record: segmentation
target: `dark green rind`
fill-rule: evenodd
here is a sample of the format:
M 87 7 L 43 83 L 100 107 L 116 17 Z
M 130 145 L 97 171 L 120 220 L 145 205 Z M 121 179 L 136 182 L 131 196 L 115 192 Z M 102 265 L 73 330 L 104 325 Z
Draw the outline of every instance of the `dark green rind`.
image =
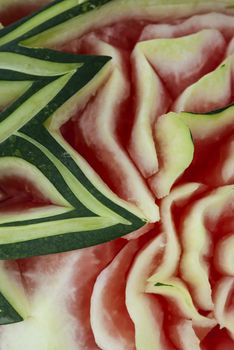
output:
M 59 63 L 76 63 L 83 64 L 76 71 L 64 87 L 42 110 L 22 127 L 19 131 L 22 135 L 26 135 L 33 140 L 44 147 L 63 164 L 90 193 L 94 197 L 105 206 L 125 219 L 131 224 L 126 226 L 122 226 L 121 230 L 116 233 L 115 238 L 135 230 L 135 223 L 137 222 L 137 228 L 144 225 L 145 221 L 139 218 L 124 208 L 118 205 L 104 195 L 90 182 L 85 174 L 78 166 L 72 158 L 58 142 L 52 137 L 43 124 L 54 112 L 95 77 L 97 73 L 101 70 L 110 59 L 110 57 L 82 56 L 65 53 L 47 49 L 31 49 L 18 45 L 19 37 L 17 41 L 1 47 L 0 51 L 5 52 L 11 52 L 46 61 Z M 30 224 L 38 224 L 42 222 L 49 222 L 63 219 L 73 217 L 93 217 L 97 215 L 83 205 L 73 193 L 65 180 L 51 160 L 37 147 L 32 143 L 14 134 L 15 130 L 12 135 L 5 141 L 0 144 L 0 156 L 5 157 L 18 157 L 37 167 L 47 178 L 64 198 L 72 206 L 69 213 L 57 215 L 52 215 L 46 218 L 35 217 L 33 220 L 14 220 L 0 225 L 2 227 L 14 227 Z M 54 76 L 50 77 L 44 76 L 40 79 L 35 75 L 11 71 L 8 68 L 9 77 L 9 81 L 16 80 L 33 80 L 34 82 L 30 88 L 16 101 L 0 114 L 0 122 L 3 121 L 7 122 L 7 118 L 32 96 L 53 81 L 61 76 Z M 84 13 L 100 6 L 109 1 L 89 1 L 72 8 L 73 15 Z M 25 257 L 33 255 L 49 254 L 56 251 L 49 246 L 41 248 L 38 243 L 38 249 L 34 246 L 34 254 L 25 249 L 25 256 L 21 253 L 21 257 Z M 90 244 L 98 244 L 103 241 L 108 241 L 107 237 L 101 237 L 102 229 L 101 232 L 90 240 Z M 47 22 L 53 22 L 51 26 L 55 24 L 54 20 L 65 21 L 69 10 Z M 82 248 L 82 242 L 77 242 L 82 235 L 80 231 L 71 249 Z M 11 249 L 8 253 L 8 258 L 16 258 L 17 254 L 14 253 L 14 245 L 10 243 Z M 3 68 L 0 72 L 0 78 L 6 80 L 6 72 Z M 10 27 L 5 31 L 5 35 L 10 32 Z M 85 237 L 92 238 L 85 231 Z M 61 234 L 59 241 L 61 242 L 63 236 Z M 88 238 L 84 246 L 88 246 Z M 13 24 L 12 30 L 17 27 Z M 66 237 L 68 233 L 63 233 Z M 54 241 L 56 237 L 51 237 Z M 19 25 L 26 22 L 22 21 Z M 35 242 L 40 243 L 36 239 Z M 46 9 L 51 8 L 51 5 Z
M 42 8 L 35 12 L 29 15 L 22 18 L 23 19 L 18 20 L 10 25 L 1 29 L 0 32 L 0 38 L 13 31 L 24 24 L 25 23 L 30 19 L 45 11 L 51 7 L 55 5 L 54 4 L 64 1 L 65 0 L 55 0 L 49 4 L 42 7 Z M 17 40 L 19 39 L 18 37 Z
M 221 113 L 225 111 L 227 109 L 234 106 L 234 103 L 230 103 L 232 104 L 227 105 L 224 107 L 214 110 L 204 113 L 198 113 L 186 111 L 186 113 L 188 113 L 196 116 L 197 115 L 211 115 L 211 116 L 215 114 Z
M 23 133 L 32 135 L 32 128 L 37 125 L 45 122 L 51 114 L 55 111 L 62 105 L 71 97 L 84 87 L 88 82 L 92 80 L 95 76 L 101 69 L 111 58 L 102 58 L 102 62 L 96 61 L 98 62 L 90 62 L 89 64 L 85 64 L 80 68 L 78 70 L 71 78 L 62 91 L 59 92 L 55 98 L 50 101 L 47 106 L 30 121 L 27 123 L 28 124 L 19 131 L 23 132 Z
M 159 283 L 155 283 L 154 286 L 158 287 L 162 287 L 160 286 L 165 287 L 163 286 L 170 287 L 175 287 L 172 285 L 166 284 L 158 282 Z
M 15 259 L 38 255 L 44 255 L 77 249 L 103 243 L 109 241 L 136 230 L 144 225 L 145 221 L 115 203 L 104 195 L 91 183 L 72 158 L 50 134 L 43 125 L 43 122 L 65 102 L 89 82 L 105 65 L 111 59 L 108 57 L 82 56 L 58 52 L 48 49 L 31 49 L 20 45 L 21 41 L 44 31 L 72 18 L 97 8 L 111 0 L 91 0 L 65 11 L 59 15 L 38 25 L 33 29 L 0 47 L 0 52 L 15 53 L 50 62 L 63 63 L 82 63 L 83 67 L 79 67 L 63 89 L 29 122 L 21 128 L 20 133 L 32 137 L 40 144 L 47 147 L 54 156 L 61 161 L 95 198 L 115 213 L 128 220 L 129 225 L 119 224 L 106 228 L 83 232 L 67 233 L 59 235 L 0 245 L 0 259 Z M 53 221 L 56 225 L 57 220 L 65 220 L 71 218 L 96 216 L 93 212 L 84 206 L 72 192 L 56 167 L 40 149 L 28 141 L 13 133 L 8 139 L 0 144 L 0 157 L 13 156 L 23 159 L 36 166 L 51 182 L 59 191 L 62 196 L 71 204 L 71 210 L 66 213 L 58 215 L 52 215 L 45 218 L 39 216 L 32 220 L 10 221 L 0 225 L 1 228 L 11 228 L 27 225 Z M 33 81 L 32 86 L 0 114 L 0 122 L 7 122 L 7 118 L 25 102 L 63 74 L 50 77 L 23 73 L 9 69 L 0 69 L 0 81 Z M 0 293 L 0 325 L 22 321 L 22 317 L 17 313 L 4 296 Z M 62 4 L 64 0 L 58 0 L 36 13 L 23 19 L 0 31 L 0 38 L 2 38 L 15 30 L 32 18 L 36 18 L 38 14 L 45 12 L 58 3 Z
M 7 108 L 3 111 L 0 114 L 0 123 L 9 117 L 13 112 L 17 110 L 18 107 L 26 101 L 34 94 L 40 90 L 48 84 L 48 81 L 49 80 L 45 81 L 41 79 L 41 80 L 36 81 L 28 90 Z M 53 79 L 55 78 L 51 79 L 49 81 L 50 82 L 56 79 Z M 0 78 L 1 80 L 1 75 Z
M 23 321 L 23 319 L 15 310 L 3 295 L 0 292 L 0 323 L 1 325 L 10 324 L 18 322 Z
M 139 219 L 134 221 L 133 225 L 126 226 L 121 224 L 102 229 L 91 231 L 72 233 L 67 233 L 64 235 L 59 235 L 51 237 L 45 237 L 30 241 L 10 244 L 0 245 L 0 258 L 5 260 L 12 259 L 12 248 L 14 251 L 14 259 L 24 258 L 25 256 L 29 257 L 38 255 L 38 251 L 40 250 L 41 255 L 64 252 L 92 246 L 97 245 L 97 241 L 101 244 L 115 239 L 121 237 L 123 231 L 127 234 L 139 229 L 142 227 L 142 221 Z
M 96 75 L 109 60 L 109 57 L 96 57 L 88 56 L 82 62 L 82 57 L 68 54 L 58 53 L 52 50 L 39 50 L 41 59 L 63 62 L 76 62 L 83 63 L 83 66 L 78 68 L 76 72 L 70 79 L 61 92 L 56 95 L 45 107 L 24 126 L 18 131 L 28 136 L 47 148 L 61 163 L 65 165 L 84 187 L 89 189 L 90 193 L 107 207 L 132 223 L 138 218 L 127 210 L 114 203 L 103 195 L 87 178 L 67 152 L 62 148 L 46 129 L 43 124 L 60 106 L 81 89 L 91 80 L 96 76 Z M 96 215 L 89 210 L 75 197 L 55 166 L 39 148 L 15 135 L 13 135 L 0 145 L 0 156 L 5 157 L 13 156 L 23 159 L 36 166 L 58 190 L 63 196 L 76 210 L 79 217 L 90 217 Z M 1 121 L 7 121 L 7 118 L 20 106 L 34 94 L 45 87 L 48 83 L 60 77 L 52 77 L 48 80 L 44 79 L 36 81 L 23 95 L 3 112 L 0 116 Z M 99 244 L 104 239 L 96 235 L 96 244 Z M 37 57 L 36 53 L 32 49 L 31 57 Z M 75 240 L 77 248 L 83 246 Z M 12 258 L 15 258 L 14 250 L 12 244 Z M 41 256 L 42 252 L 39 248 L 36 254 Z M 119 235 L 125 235 L 126 233 L 124 229 Z M 40 223 L 40 218 L 36 217 L 36 222 Z M 23 222 L 18 222 L 17 226 L 21 226 Z M 146 222 L 141 220 L 142 227 Z M 45 253 L 49 254 L 50 252 L 47 248 Z M 59 214 L 55 221 L 59 220 Z M 47 221 L 43 217 L 42 222 Z M 135 230 L 132 226 L 131 231 Z M 10 221 L 10 227 L 13 227 Z M 35 223 L 32 219 L 31 223 Z M 20 54 L 27 54 L 25 52 Z
M 10 47 L 6 48 L 0 48 L 0 52 L 12 52 L 29 57 L 40 59 L 46 61 L 60 63 L 72 63 L 93 64 L 99 64 L 103 66 L 112 58 L 108 56 L 79 55 L 58 51 L 50 49 L 42 48 L 29 48 L 21 46 L 13 46 L 13 51 Z
M 47 49 L 32 49 L 21 45 L 23 41 L 69 20 L 75 17 L 96 9 L 112 0 L 90 0 L 73 7 L 50 19 L 40 23 L 34 28 L 1 46 L 0 52 L 11 52 L 51 62 L 82 63 L 82 65 L 71 78 L 63 89 L 30 121 L 20 129 L 16 131 L 28 136 L 47 148 L 57 159 L 61 161 L 90 193 L 104 205 L 130 222 L 130 225 L 117 224 L 108 228 L 82 232 L 69 232 L 59 235 L 0 245 L 0 259 L 14 259 L 60 252 L 91 246 L 109 241 L 136 230 L 146 224 L 143 220 L 118 205 L 105 196 L 91 183 L 72 158 L 44 127 L 43 123 L 65 102 L 89 82 L 104 66 L 110 58 L 104 57 L 82 56 L 62 53 Z M 0 225 L 0 227 L 13 227 L 52 221 L 56 224 L 57 220 L 76 217 L 90 217 L 95 215 L 78 200 L 64 180 L 57 168 L 38 147 L 16 135 L 13 135 L 0 145 L 0 156 L 16 156 L 26 160 L 37 167 L 50 181 L 70 204 L 75 208 L 65 214 L 51 216 L 46 218 L 39 217 L 35 219 L 10 222 Z M 34 81 L 33 85 L 15 102 L 0 114 L 0 122 L 5 120 L 25 101 L 59 77 L 40 77 L 13 71 L 0 69 L 0 80 L 18 81 L 23 80 L 29 80 Z M 64 0 L 58 0 L 36 13 L 0 31 L 0 39 L 14 31 L 32 18 L 36 19 L 38 14 L 43 14 L 57 4 L 62 4 Z M 18 322 L 22 319 L 5 299 L 2 295 L 0 301 L 4 313 L 2 319 L 0 313 L 0 323 L 7 323 Z
M 28 220 L 17 221 L 0 224 L 0 227 L 5 227 L 24 226 L 33 224 L 37 224 L 39 223 L 55 221 L 69 219 L 78 217 L 80 213 L 79 210 L 72 210 L 68 212 L 63 214 L 52 215 L 47 217 L 34 219 Z M 90 217 L 94 217 L 96 215 L 92 213 L 92 216 L 90 213 Z M 87 217 L 88 217 L 88 215 L 84 216 Z
M 71 205 L 71 206 L 79 208 L 79 216 L 83 217 L 86 216 L 93 216 L 94 214 L 85 207 L 81 203 L 72 192 L 66 183 L 62 176 L 54 165 L 39 149 L 29 142 L 17 136 L 12 136 L 2 144 L 0 144 L 0 157 L 6 157 L 13 156 L 18 157 L 25 160 L 31 164 L 36 166 L 49 180 L 54 186 Z M 18 156 L 20 151 L 20 157 Z
M 33 119 L 32 123 L 36 124 L 36 123 L 45 121 L 50 115 L 68 99 L 88 83 L 105 65 L 111 58 L 103 56 L 102 57 L 92 56 L 86 56 L 82 61 L 82 56 L 77 56 L 77 59 L 75 60 L 76 55 L 72 55 L 60 53 L 58 55 L 56 51 L 48 50 L 40 50 L 40 55 L 39 59 L 52 62 L 69 63 L 82 63 L 83 65 L 71 79 L 66 87 L 66 95 L 63 91 L 50 102 L 47 107 L 42 110 L 39 117 Z M 16 72 L 16 80 L 25 80 L 36 80 L 30 88 L 18 99 L 2 112 L 0 114 L 0 122 L 4 120 L 34 94 L 51 82 L 59 78 L 61 75 L 49 77 L 39 77 L 37 76 L 33 79 L 34 76 L 23 73 Z M 9 75 L 9 70 L 2 70 L 0 72 L 0 80 L 13 81 L 14 79 L 14 70 Z M 30 57 L 36 57 L 36 50 L 32 49 L 33 53 Z M 77 86 L 72 85 L 77 83 Z
M 87 209 L 74 195 L 55 166 L 43 153 L 39 148 L 27 141 L 17 136 L 12 136 L 0 146 L 0 156 L 3 157 L 13 156 L 18 157 L 20 152 L 20 158 L 25 160 L 39 169 L 50 181 L 70 204 L 76 208 L 76 211 L 72 210 L 73 215 L 68 213 L 45 218 L 39 218 L 31 220 L 15 222 L 15 227 L 16 226 L 21 226 L 25 224 L 34 224 L 42 222 L 57 221 L 65 218 L 78 217 L 92 217 L 96 215 L 93 212 Z M 134 223 L 138 218 L 123 208 L 117 205 L 107 198 L 92 185 L 81 171 L 72 158 L 64 155 L 64 149 L 48 134 L 52 138 L 46 142 L 49 142 L 51 149 L 66 167 L 71 170 L 71 171 L 86 188 L 89 188 L 89 192 L 93 194 L 97 199 L 121 216 Z M 38 134 L 42 136 L 42 141 L 46 139 L 42 131 L 47 133 L 45 129 L 39 130 L 38 129 Z M 0 227 L 10 227 L 14 226 L 14 223 L 5 224 L 1 224 Z M 41 250 L 38 249 L 37 255 L 42 255 Z M 125 229 L 119 234 L 121 235 L 125 234 Z M 141 225 L 145 224 L 141 219 Z M 100 243 L 97 238 L 97 244 Z M 132 232 L 134 229 L 132 226 Z
M 90 0 L 71 8 L 52 18 L 36 26 L 36 27 L 24 34 L 19 36 L 15 39 L 1 46 L 5 49 L 8 46 L 13 44 L 13 45 L 19 42 L 29 38 L 47 30 L 73 18 L 94 10 L 99 8 L 109 2 L 114 0 Z M 37 15 L 47 11 L 53 6 L 56 6 L 56 4 L 64 2 L 65 1 L 55 1 L 43 8 L 39 11 L 18 21 L 10 26 L 0 30 L 0 38 L 3 37 L 12 32 L 21 26 L 32 18 L 35 18 Z
M 14 71 L 5 69 L 0 69 L 0 81 L 34 81 L 38 80 L 41 81 L 41 77 L 19 72 Z M 52 81 L 52 78 L 50 77 L 44 77 L 44 80 L 47 80 L 48 82 Z

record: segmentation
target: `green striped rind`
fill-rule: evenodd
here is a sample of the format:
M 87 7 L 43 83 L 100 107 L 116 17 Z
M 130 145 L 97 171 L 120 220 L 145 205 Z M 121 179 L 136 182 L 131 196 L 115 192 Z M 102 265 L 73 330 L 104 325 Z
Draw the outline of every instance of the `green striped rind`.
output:
M 0 179 L 10 175 L 21 177 L 33 183 L 35 188 L 53 205 L 30 209 L 17 213 L 2 213 L 0 220 L 0 259 L 15 259 L 37 255 L 56 253 L 90 246 L 111 240 L 136 230 L 145 224 L 145 220 L 137 208 L 123 201 L 106 188 L 104 192 L 99 188 L 100 180 L 90 169 L 83 159 L 81 170 L 80 165 L 81 160 L 71 152 L 70 148 L 63 142 L 58 141 L 61 136 L 58 130 L 50 131 L 48 121 L 54 113 L 72 98 L 81 96 L 85 88 L 91 94 L 106 80 L 109 73 L 108 57 L 82 56 L 63 53 L 48 49 L 27 48 L 21 45 L 22 40 L 49 27 L 86 12 L 107 1 L 91 1 L 83 5 L 77 5 L 77 0 L 55 2 L 36 14 L 0 31 L 0 76 L 1 106 L 5 107 L 0 114 Z M 18 288 L 11 288 L 11 276 L 6 274 L 0 276 L 0 324 L 18 322 L 28 316 L 21 309 L 26 309 L 23 301 L 21 307 Z M 11 90 L 11 95 L 5 93 L 7 89 Z
M 136 230 L 144 224 L 143 220 L 113 201 L 111 190 L 109 199 L 103 195 L 94 184 L 90 182 L 86 175 L 68 152 L 52 135 L 47 128 L 45 123 L 57 109 L 78 92 L 98 75 L 106 76 L 104 67 L 110 58 L 103 57 L 86 57 L 83 63 L 81 57 L 77 56 L 77 62 L 73 62 L 76 56 L 61 53 L 54 55 L 50 50 L 50 57 L 56 62 L 56 55 L 61 60 L 55 66 L 46 66 L 46 74 L 41 74 L 41 80 L 37 80 L 9 107 L 4 110 L 0 116 L 1 125 L 0 132 L 0 160 L 0 178 L 10 172 L 19 176 L 23 176 L 36 185 L 37 179 L 40 184 L 39 191 L 55 204 L 59 193 L 61 199 L 56 203 L 60 208 L 65 207 L 61 214 L 42 216 L 41 209 L 36 216 L 36 208 L 31 219 L 27 218 L 24 223 L 22 215 L 19 221 L 14 213 L 1 222 L 0 233 L 0 259 L 6 259 L 19 258 L 27 256 L 53 253 L 101 243 Z M 29 57 L 27 55 L 26 71 Z M 43 67 L 47 61 L 44 58 Z M 29 65 L 30 77 L 32 73 Z M 54 237 L 50 243 L 50 236 Z M 110 233 L 108 237 L 108 226 Z M 55 244 L 57 238 L 59 243 Z M 69 242 L 64 244 L 63 240 Z
M 32 47 L 41 47 L 50 43 L 61 43 L 61 39 L 65 41 L 72 36 L 76 36 L 92 28 L 93 26 L 98 27 L 110 24 L 128 16 L 149 20 L 152 19 L 159 21 L 171 19 L 178 19 L 190 16 L 199 13 L 206 13 L 209 11 L 216 11 L 233 13 L 234 1 L 228 0 L 221 2 L 214 0 L 205 1 L 199 0 L 194 3 L 194 1 L 178 0 L 112 0 L 91 0 L 87 1 L 81 0 L 58 0 L 53 2 L 36 13 L 21 20 L 8 27 L 5 28 L 0 31 L 0 44 L 2 47 L 11 45 L 20 42 L 24 42 L 24 45 Z
M 105 4 L 114 0 L 91 0 L 87 1 L 67 0 L 58 0 L 53 2 L 39 11 L 34 14 L 23 19 L 17 22 L 12 25 L 1 30 L 0 35 L 0 45 L 2 46 L 11 43 L 17 43 L 21 41 L 45 31 L 69 20 L 72 18 L 77 17 L 94 10 L 99 8 Z
M 35 184 L 40 182 L 39 190 L 51 202 L 59 207 L 60 213 L 56 210 L 48 210 L 48 216 L 40 209 L 25 213 L 25 220 L 22 214 L 18 216 L 14 213 L 5 216 L 0 222 L 0 259 L 12 259 L 44 254 L 48 254 L 98 244 L 126 234 L 140 228 L 146 221 L 141 213 L 135 207 L 121 201 L 110 191 L 105 195 L 99 190 L 98 181 L 86 175 L 86 168 L 80 168 L 79 163 L 69 152 L 69 148 L 65 147 L 62 142 L 58 142 L 59 129 L 52 132 L 46 126 L 49 119 L 62 105 L 75 96 L 79 99 L 79 95 L 87 86 L 90 94 L 96 91 L 95 81 L 103 82 L 107 78 L 109 57 L 83 56 L 69 54 L 47 49 L 36 48 L 32 49 L 22 46 L 22 40 L 35 33 L 55 25 L 56 21 L 63 22 L 70 18 L 90 11 L 102 5 L 108 1 L 90 1 L 78 5 L 76 0 L 67 0 L 53 3 L 37 13 L 7 28 L 0 31 L 0 80 L 31 82 L 28 89 L 22 91 L 22 95 L 0 114 L 0 156 L 2 160 L 0 167 L 0 177 L 7 173 L 7 169 L 19 176 L 25 169 L 25 178 Z M 19 158 L 25 162 L 20 165 L 14 160 Z M 63 198 L 57 204 L 55 200 L 59 195 Z M 70 226 L 71 220 L 76 220 L 74 226 Z M 61 229 L 55 234 L 59 223 Z M 46 222 L 51 230 L 46 230 Z M 12 157 L 13 163 L 8 160 Z M 57 238 L 59 243 L 55 243 Z
M 49 20 L 25 34 L 21 37 L 23 45 L 33 47 L 52 47 L 78 37 L 90 30 L 108 25 L 130 17 L 131 18 L 149 21 L 153 20 L 157 22 L 179 19 L 202 13 L 206 13 L 210 11 L 214 11 L 233 14 L 234 0 L 228 0 L 220 3 L 215 0 L 210 0 L 205 2 L 201 0 L 194 1 L 180 0 L 94 0 L 89 0 L 80 5 L 75 6 L 55 17 L 51 21 Z M 65 0 L 59 4 L 65 3 L 68 4 L 69 0 Z

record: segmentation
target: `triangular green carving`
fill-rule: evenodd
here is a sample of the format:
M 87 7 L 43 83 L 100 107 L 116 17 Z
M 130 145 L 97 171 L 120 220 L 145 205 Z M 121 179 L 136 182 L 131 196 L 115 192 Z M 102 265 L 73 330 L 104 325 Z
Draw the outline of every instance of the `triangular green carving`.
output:
M 91 10 L 108 1 L 90 1 L 77 5 L 77 1 L 56 1 L 40 12 L 0 31 L 0 91 L 11 90 L 11 95 L 2 96 L 2 105 L 9 105 L 0 114 L 0 178 L 10 173 L 26 178 L 35 183 L 39 190 L 49 198 L 53 205 L 29 210 L 22 213 L 8 213 L 0 215 L 0 259 L 16 259 L 30 256 L 47 254 L 81 248 L 109 241 L 138 229 L 146 223 L 139 211 L 133 206 L 121 200 L 105 187 L 81 157 L 68 145 L 59 132 L 60 118 L 64 118 L 65 110 L 62 106 L 69 106 L 73 103 L 78 103 L 82 96 L 95 89 L 107 74 L 109 57 L 85 56 L 74 55 L 47 49 L 32 49 L 22 45 L 23 40 L 70 18 Z M 22 316 L 9 307 L 10 301 L 4 302 L 4 297 L 0 293 L 2 316 L 0 312 L 0 323 L 17 322 Z

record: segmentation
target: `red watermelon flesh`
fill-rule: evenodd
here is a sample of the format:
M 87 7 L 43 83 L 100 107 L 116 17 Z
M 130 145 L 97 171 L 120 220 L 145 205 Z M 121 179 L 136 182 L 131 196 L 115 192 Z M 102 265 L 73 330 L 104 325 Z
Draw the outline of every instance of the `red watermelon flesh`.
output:
M 220 128 L 217 132 L 201 139 L 198 134 L 193 137 L 195 147 L 193 161 L 172 187 L 169 194 L 163 198 L 154 198 L 155 188 L 150 192 L 148 185 L 163 163 L 154 130 L 161 115 L 171 111 L 183 111 L 201 113 L 224 107 L 233 102 L 233 61 L 230 57 L 230 67 L 218 81 L 224 88 L 214 90 L 215 98 L 205 92 L 202 79 L 206 78 L 205 84 L 215 84 L 209 77 L 232 51 L 233 17 L 215 13 L 195 16 L 172 24 L 126 21 L 102 28 L 61 46 L 61 50 L 84 54 L 116 54 L 110 75 L 93 98 L 62 127 L 62 133 L 67 140 L 97 171 L 103 179 L 119 196 L 136 204 L 141 208 L 141 193 L 152 201 L 156 200 L 160 208 L 160 225 L 156 225 L 152 232 L 127 243 L 121 239 L 98 246 L 74 252 L 21 260 L 17 262 L 32 306 L 32 318 L 17 325 L 1 327 L 0 342 L 3 350 L 45 349 L 58 337 L 56 345 L 59 350 L 59 342 L 68 349 L 133 349 L 152 350 L 158 345 L 160 349 L 231 350 L 234 346 L 233 316 L 234 312 L 234 273 L 230 262 L 233 261 L 234 197 L 232 188 L 234 177 L 234 131 L 231 125 Z M 162 41 L 156 43 L 158 57 L 151 57 L 147 51 L 133 53 L 138 42 L 188 37 L 197 33 L 204 33 L 203 41 L 193 57 L 184 62 L 178 74 L 178 67 L 171 65 L 170 58 L 163 56 Z M 1 181 L 2 198 L 9 209 L 23 210 L 31 206 L 51 204 L 31 184 L 11 178 Z M 151 79 L 160 87 L 159 95 L 152 94 L 154 104 L 144 106 L 144 99 L 140 98 L 142 75 L 137 73 L 136 55 L 147 57 L 143 61 Z M 108 125 L 101 124 L 102 111 L 99 105 L 110 91 L 115 95 L 111 106 L 112 112 L 105 121 Z M 151 152 L 145 163 L 139 153 L 138 142 L 145 144 Z M 28 336 L 24 337 L 25 332 L 35 332 L 35 343 Z M 116 75 L 116 71 L 122 86 L 111 84 Z M 133 177 L 143 192 L 135 193 Z M 12 334 L 20 338 L 17 349 L 12 340 Z M 141 118 L 145 111 L 151 116 L 147 120 Z M 102 137 L 106 127 L 110 140 Z M 44 336 L 44 343 L 36 343 L 39 336 Z M 143 135 L 140 133 L 138 125 L 144 125 Z M 139 135 L 145 137 L 143 143 L 138 139 Z
M 11 176 L 9 171 L 8 175 L 2 174 L 0 176 L 1 177 L 0 184 L 0 193 L 3 195 L 0 195 L 0 213 L 13 212 L 18 212 L 37 207 L 47 206 L 53 204 L 50 199 L 46 197 L 46 195 L 41 193 L 37 186 L 31 181 L 23 177 Z M 8 2 L 0 5 L 0 23 L 4 26 L 11 24 L 20 19 L 31 14 L 37 10 L 43 5 L 46 5 L 51 1 L 47 0 L 40 0 L 36 2 L 34 1 L 28 1 L 26 5 L 25 3 L 20 1 Z
M 16 211 L 15 212 L 21 211 L 35 207 L 39 207 L 48 205 L 52 204 L 49 199 L 44 196 L 31 182 L 26 180 L 22 178 L 10 176 L 1 179 L 1 187 L 2 197 L 0 200 L 0 213 Z
M 24 17 L 29 15 L 40 8 L 42 5 L 47 4 L 51 1 L 49 0 L 41 0 L 37 1 L 27 1 L 27 3 L 26 4 L 22 2 L 18 1 L 12 2 L 8 2 L 1 4 L 0 11 L 0 24 L 1 22 L 3 26 L 6 26 L 13 23 L 18 20 Z
M 100 41 L 108 43 L 110 52 L 120 55 L 125 61 L 125 65 L 120 68 L 125 77 L 125 84 L 129 85 L 126 91 L 124 101 L 118 100 L 119 108 L 119 113 L 113 120 L 114 137 L 118 142 L 120 148 L 124 147 L 128 156 L 129 152 L 131 157 L 144 177 L 152 178 L 153 173 L 157 174 L 160 160 L 160 154 L 158 154 L 157 140 L 148 129 L 152 128 L 158 116 L 171 110 L 178 110 L 175 104 L 179 98 L 178 94 L 182 96 L 187 90 L 202 84 L 202 77 L 210 79 L 210 85 L 213 86 L 212 75 L 225 58 L 224 53 L 227 46 L 224 37 L 226 27 L 223 23 L 226 17 L 221 15 L 222 25 L 219 32 L 214 25 L 210 30 L 209 22 L 205 27 L 205 15 L 198 16 L 201 22 L 200 26 L 185 32 L 183 38 L 191 38 L 191 46 L 195 40 L 192 36 L 199 32 L 201 36 L 204 35 L 203 42 L 197 51 L 196 56 L 191 58 L 186 64 L 180 64 L 179 72 L 177 72 L 178 66 L 172 67 L 170 61 L 165 62 L 165 57 L 158 52 L 158 61 L 153 62 L 147 57 L 148 62 L 165 90 L 160 92 L 160 96 L 152 96 L 155 98 L 153 104 L 158 104 L 157 100 L 160 98 L 160 105 L 162 109 L 158 111 L 154 110 L 154 116 L 150 116 L 146 122 L 138 112 L 141 107 L 138 103 L 143 103 L 140 99 L 136 97 L 139 82 L 135 81 L 135 67 L 132 46 L 132 35 L 129 40 L 129 47 L 123 46 L 121 34 L 125 26 L 127 33 L 128 23 L 123 22 L 121 27 L 117 24 L 83 37 L 61 47 L 65 51 L 89 54 L 96 53 L 102 53 Z M 62 130 L 64 135 L 75 148 L 87 158 L 113 190 L 117 191 L 119 195 L 131 200 L 126 193 L 126 188 L 122 190 L 121 177 L 125 178 L 125 174 L 119 169 L 118 173 L 114 172 L 113 164 L 108 161 L 108 157 L 111 153 L 111 145 L 104 145 L 100 142 L 94 142 L 95 148 L 90 142 L 89 137 L 93 136 L 92 131 L 88 131 L 87 113 L 92 114 L 96 121 L 95 134 L 98 129 L 101 136 L 104 131 L 101 120 L 96 114 L 94 102 L 89 103 L 83 118 L 79 111 Z M 234 94 L 232 89 L 233 73 L 233 59 L 231 58 L 230 69 L 224 73 L 222 87 L 212 100 L 213 94 L 201 93 L 194 97 L 187 97 L 187 101 L 182 110 L 185 111 L 202 113 L 221 108 L 232 103 Z M 205 177 L 201 171 L 205 171 L 204 166 L 200 166 L 201 162 L 206 163 L 206 156 L 211 154 L 214 146 L 218 152 L 223 143 L 223 138 L 232 137 L 233 131 L 228 128 L 221 132 L 219 136 L 215 135 L 211 138 L 205 140 L 205 145 L 200 146 L 200 141 L 196 143 L 194 164 L 198 158 L 200 162 L 197 166 L 201 178 Z M 197 170 L 191 167 L 192 181 L 200 181 L 201 179 L 195 176 Z M 140 133 L 139 129 L 142 124 L 146 128 Z M 152 140 L 151 144 L 147 145 L 147 137 Z M 118 29 L 121 40 L 117 43 Z M 166 35 L 161 35 L 159 41 L 166 37 Z M 109 53 L 107 46 L 103 54 Z M 211 24 L 215 20 L 211 16 Z M 134 41 L 137 45 L 137 35 Z M 204 87 L 198 87 L 203 92 Z M 150 109 L 144 111 L 150 114 Z M 206 153 L 201 157 L 200 152 Z M 118 163 L 122 157 L 118 156 Z M 84 135 L 84 129 L 88 136 Z M 140 142 L 141 152 L 138 146 Z M 183 93 L 179 94 L 182 88 Z M 68 133 L 72 128 L 73 132 Z M 149 27 L 145 23 L 145 28 Z M 144 141 L 139 140 L 144 137 Z M 160 50 L 161 42 L 158 48 Z M 127 40 L 125 35 L 124 40 Z M 179 74 L 177 79 L 176 74 Z

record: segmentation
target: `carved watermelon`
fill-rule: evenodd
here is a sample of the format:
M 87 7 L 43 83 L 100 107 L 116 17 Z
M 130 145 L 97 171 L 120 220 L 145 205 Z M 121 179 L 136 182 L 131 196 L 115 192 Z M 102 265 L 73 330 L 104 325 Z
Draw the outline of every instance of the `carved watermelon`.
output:
M 32 9 L 23 2 L 6 2 L 0 13 L 9 13 L 6 23 L 14 22 L 0 31 L 0 106 L 0 259 L 0 305 L 0 350 L 97 350 L 234 350 L 234 66 L 234 1 L 132 0 L 59 0 L 30 16 L 16 23 L 13 4 L 29 13 Z

